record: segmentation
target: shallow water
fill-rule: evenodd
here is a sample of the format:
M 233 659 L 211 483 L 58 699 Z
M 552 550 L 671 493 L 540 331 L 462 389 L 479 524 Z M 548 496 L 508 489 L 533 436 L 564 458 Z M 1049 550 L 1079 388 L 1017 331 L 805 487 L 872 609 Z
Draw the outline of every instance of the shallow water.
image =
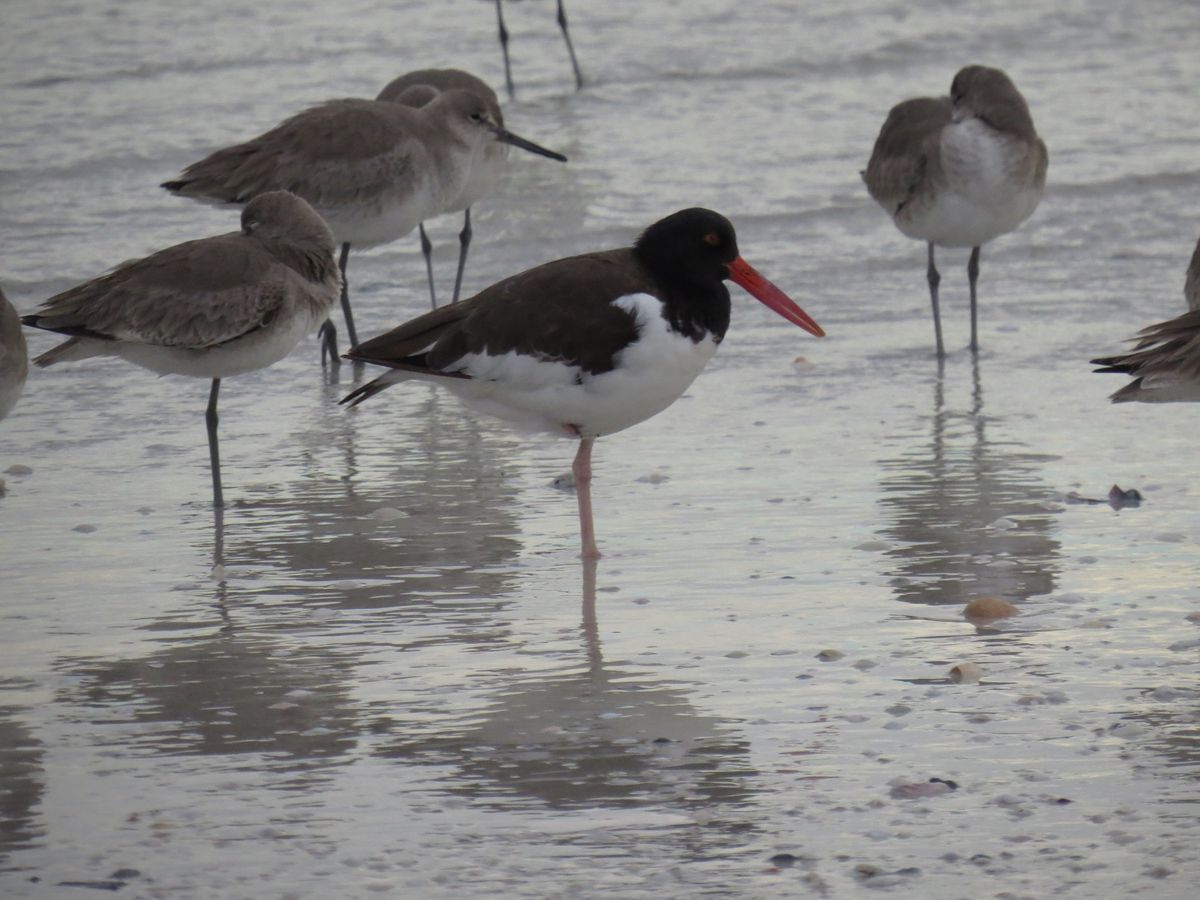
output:
M 587 88 L 576 95 L 550 2 L 510 6 L 517 99 L 505 107 L 511 128 L 572 158 L 567 166 L 521 157 L 497 197 L 476 207 L 469 290 L 554 256 L 628 242 L 642 226 L 683 205 L 710 205 L 734 218 L 744 255 L 797 299 L 830 333 L 817 342 L 735 291 L 734 325 L 719 355 L 684 398 L 656 419 L 597 444 L 594 494 L 602 560 L 594 572 L 578 562 L 575 499 L 552 485 L 574 453 L 570 443 L 512 435 L 428 386 L 409 385 L 352 412 L 335 405 L 358 375 L 324 376 L 313 339 L 273 369 L 228 381 L 221 395 L 227 511 L 213 519 L 202 418 L 207 386 L 100 361 L 36 372 L 0 436 L 3 477 L 0 662 L 0 894 L 59 897 L 70 883 L 123 882 L 122 896 L 656 896 L 856 896 L 873 887 L 906 897 L 1193 896 L 1196 877 L 1200 707 L 1196 485 L 1200 409 L 1108 405 L 1121 380 L 1093 375 L 1087 362 L 1145 325 L 1180 313 L 1183 272 L 1196 238 L 1198 13 L 1193 3 L 971 4 L 892 5 L 869 0 L 798 13 L 793 3 L 569 4 Z M 10 1 L 0 13 L 0 284 L 22 309 L 117 262 L 181 240 L 234 228 L 235 215 L 172 198 L 154 186 L 203 154 L 326 97 L 368 95 L 407 68 L 455 64 L 503 83 L 490 6 L 481 2 L 316 4 L 134 1 L 117 4 Z M 1000 64 L 1024 91 L 1051 155 L 1048 195 L 1029 223 L 983 249 L 980 359 L 967 354 L 966 252 L 940 252 L 949 359 L 940 375 L 933 357 L 922 246 L 901 237 L 868 198 L 858 178 L 888 106 L 909 95 L 943 92 L 965 62 Z M 366 336 L 425 308 L 424 271 L 413 239 L 354 256 L 349 275 Z M 1008 598 L 1021 615 L 992 625 L 967 623 L 961 607 L 980 594 Z M 451 286 L 458 222 L 433 222 L 443 292 Z M 1140 509 L 1064 502 L 1069 491 L 1103 499 L 1114 482 L 1146 495 Z M 951 778 L 958 790 L 914 799 L 892 796 L 895 785 Z M 980 665 L 980 684 L 952 684 L 951 666 Z

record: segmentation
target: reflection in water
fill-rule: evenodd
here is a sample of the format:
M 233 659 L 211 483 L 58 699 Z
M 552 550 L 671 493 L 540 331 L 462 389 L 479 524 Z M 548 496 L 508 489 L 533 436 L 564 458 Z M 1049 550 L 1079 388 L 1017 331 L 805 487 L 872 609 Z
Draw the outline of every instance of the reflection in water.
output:
M 558 808 L 595 806 L 630 807 L 666 802 L 679 809 L 741 803 L 752 797 L 747 742 L 722 720 L 695 712 L 683 687 L 654 682 L 648 672 L 605 665 L 595 615 L 595 561 L 585 561 L 581 653 L 573 665 L 542 671 L 531 670 L 502 675 L 490 706 L 475 716 L 471 725 L 457 733 L 417 736 L 389 746 L 386 756 L 436 765 L 451 762 L 458 767 L 447 790 L 497 808 L 511 807 L 513 795 Z
M 287 588 L 302 591 L 306 599 L 332 600 L 344 608 L 390 607 L 450 598 L 471 598 L 495 610 L 497 598 L 506 593 L 513 574 L 504 570 L 521 549 L 517 539 L 516 488 L 504 470 L 493 439 L 453 401 L 431 392 L 427 400 L 403 418 L 404 430 L 393 442 L 378 442 L 359 435 L 359 416 L 341 408 L 293 440 L 287 451 L 295 455 L 294 468 L 302 473 L 299 485 L 258 485 L 235 507 L 236 519 L 225 531 L 225 559 L 231 575 L 245 566 L 260 572 L 264 566 L 288 580 Z
M 31 847 L 44 833 L 35 813 L 45 791 L 43 764 L 44 750 L 42 744 L 17 716 L 24 711 L 14 706 L 0 706 L 0 873 L 11 871 L 7 861 L 11 853 Z
M 355 746 L 362 729 L 361 708 L 350 696 L 363 682 L 363 657 L 379 651 L 388 659 L 432 645 L 496 646 L 508 642 L 509 624 L 496 618 L 513 575 L 509 561 L 516 555 L 514 493 L 489 446 L 459 409 L 441 410 L 436 397 L 409 418 L 403 442 L 373 446 L 356 433 L 356 419 L 343 411 L 284 442 L 279 454 L 287 470 L 301 473 L 291 484 L 250 484 L 230 507 L 213 512 L 211 528 L 199 531 L 206 561 L 212 553 L 214 603 L 175 605 L 144 629 L 154 646 L 142 656 L 124 659 L 62 659 L 57 666 L 80 681 L 60 699 L 92 727 L 118 723 L 111 740 L 157 753 L 272 754 L 274 771 L 319 770 L 344 757 Z
M 887 523 L 879 534 L 898 546 L 887 552 L 897 563 L 891 580 L 899 599 L 909 603 L 956 604 L 982 594 L 1015 599 L 1052 592 L 1060 543 L 1051 536 L 1055 522 L 1047 503 L 1051 495 L 1039 478 L 1040 467 L 1051 457 L 1025 452 L 1016 444 L 999 442 L 987 434 L 992 423 L 984 413 L 978 358 L 972 358 L 973 387 L 970 406 L 966 413 L 947 408 L 942 367 L 935 382 L 931 442 L 880 464 L 885 473 L 881 502 Z
M 346 686 L 351 664 L 311 649 L 289 653 L 280 645 L 263 639 L 223 634 L 197 639 L 182 638 L 141 659 L 59 664 L 81 680 L 63 700 L 94 724 L 171 723 L 171 728 L 136 729 L 133 735 L 125 728 L 116 729 L 113 738 L 124 746 L 142 746 L 160 753 L 187 754 L 273 753 L 287 757 L 277 764 L 286 769 L 304 769 L 314 760 L 327 760 L 346 753 L 355 743 L 355 721 Z
M 1163 688 L 1144 691 L 1137 701 L 1130 704 L 1113 727 L 1119 729 L 1131 722 L 1141 722 L 1150 727 L 1144 735 L 1134 735 L 1132 740 L 1164 758 L 1169 764 L 1160 771 L 1173 776 L 1172 803 L 1193 804 L 1200 799 L 1200 789 L 1197 785 L 1197 777 L 1200 773 L 1200 692 L 1194 688 L 1195 680 L 1189 673 L 1183 689 Z M 1190 809 L 1184 814 L 1194 818 L 1194 811 Z

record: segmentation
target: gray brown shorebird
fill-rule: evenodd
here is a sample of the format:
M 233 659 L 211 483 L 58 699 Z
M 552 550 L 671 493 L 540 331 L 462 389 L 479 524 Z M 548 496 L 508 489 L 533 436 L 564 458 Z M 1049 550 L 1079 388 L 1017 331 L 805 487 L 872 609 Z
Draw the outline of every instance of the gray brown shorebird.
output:
M 170 192 L 207 202 L 243 204 L 266 191 L 287 190 L 306 200 L 328 223 L 341 247 L 342 304 L 351 343 L 357 342 L 345 272 L 351 246 L 365 247 L 391 242 L 414 230 L 424 219 L 451 206 L 469 184 L 473 162 L 485 144 L 500 141 L 559 161 L 566 158 L 509 132 L 498 123 L 486 100 L 467 90 L 450 89 L 418 107 L 385 99 L 340 99 L 310 107 L 251 140 L 222 149 L 187 167 L 179 178 L 162 184 Z M 336 332 L 330 322 L 323 326 L 323 354 L 336 363 Z
M 217 402 L 221 379 L 264 368 L 282 359 L 327 318 L 339 295 L 340 281 L 333 236 L 328 226 L 305 201 L 287 192 L 268 192 L 253 198 L 242 211 L 240 231 L 182 243 L 118 266 L 114 271 L 47 299 L 37 313 L 23 317 L 25 325 L 69 335 L 69 339 L 35 358 L 40 367 L 99 356 L 116 356 L 155 372 L 212 379 L 206 414 L 214 506 L 223 506 L 217 431 Z
M 480 409 L 524 429 L 573 437 L 581 442 L 573 464 L 579 510 L 583 558 L 598 558 L 590 496 L 592 446 L 596 438 L 626 429 L 664 410 L 687 389 L 716 351 L 728 328 L 732 308 L 725 278 L 734 281 L 779 315 L 819 337 L 825 333 L 800 307 L 741 258 L 732 224 L 714 211 L 692 207 L 651 224 L 632 247 L 585 254 L 550 262 L 500 281 L 470 299 L 434 310 L 350 350 L 346 358 L 387 367 L 390 371 L 351 392 L 342 402 L 356 405 L 392 385 L 413 378 L 438 383 Z
M 483 100 L 495 122 L 503 128 L 504 120 L 496 94 L 487 84 L 473 74 L 457 69 L 424 69 L 407 73 L 393 80 L 381 92 L 378 98 L 417 107 L 425 106 L 444 91 L 458 89 L 470 91 Z M 458 302 L 468 250 L 473 234 L 471 223 L 471 208 L 474 203 L 494 190 L 507 165 L 509 144 L 501 141 L 488 141 L 479 146 L 471 161 L 469 175 L 460 193 L 436 213 L 464 212 L 463 226 L 459 234 L 460 250 L 452 301 Z M 419 226 L 420 243 L 426 265 L 432 308 L 437 307 L 432 264 L 432 247 L 423 222 Z
M 1134 350 L 1125 354 L 1091 360 L 1094 365 L 1102 366 L 1097 372 L 1128 374 L 1135 379 L 1110 396 L 1113 402 L 1200 402 L 1200 242 L 1198 242 L 1187 272 L 1184 293 L 1189 311 L 1171 320 L 1148 327 L 1139 332 Z
M 28 370 L 28 358 L 25 338 L 22 332 L 20 319 L 15 309 L 0 289 L 0 420 L 4 419 L 12 410 L 21 394 L 26 381 Z
M 940 318 L 938 286 L 941 280 L 934 259 L 934 245 L 972 248 L 968 268 L 971 322 L 971 351 L 978 350 L 976 289 L 981 245 L 1016 228 L 1034 212 L 1044 192 L 1048 155 L 1044 142 L 1038 137 L 1025 99 L 1003 71 L 973 64 L 960 70 L 953 80 L 949 97 L 909 99 L 892 108 L 880 132 L 863 178 L 872 197 L 892 218 L 897 228 L 907 236 L 928 243 L 927 278 L 930 290 L 938 358 L 945 356 Z

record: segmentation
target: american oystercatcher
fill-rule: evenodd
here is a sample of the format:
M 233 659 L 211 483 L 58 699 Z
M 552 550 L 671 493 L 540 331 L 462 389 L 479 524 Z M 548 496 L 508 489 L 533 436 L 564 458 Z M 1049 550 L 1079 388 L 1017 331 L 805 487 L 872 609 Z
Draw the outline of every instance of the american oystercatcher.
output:
M 473 74 L 457 69 L 424 69 L 407 73 L 393 80 L 380 93 L 377 99 L 418 107 L 428 104 L 444 91 L 456 89 L 468 90 L 483 100 L 495 122 L 503 128 L 504 120 L 496 94 L 487 84 Z M 471 208 L 477 200 L 492 192 L 503 174 L 507 163 L 509 144 L 499 141 L 488 141 L 478 148 L 471 162 L 467 181 L 459 195 L 448 202 L 438 213 L 464 212 L 463 227 L 459 234 L 460 250 L 452 301 L 458 302 L 467 254 L 473 233 L 471 225 Z M 421 248 L 426 264 L 432 309 L 437 307 L 432 266 L 432 247 L 423 222 L 419 226 Z
M 38 313 L 22 318 L 26 325 L 69 335 L 69 339 L 37 357 L 34 362 L 41 367 L 98 356 L 116 356 L 160 374 L 176 374 L 212 379 L 206 416 L 215 507 L 223 506 L 217 431 L 217 401 L 221 378 L 262 369 L 280 360 L 327 318 L 341 290 L 335 243 L 329 227 L 305 201 L 285 191 L 258 195 L 241 210 L 241 231 L 186 242 L 121 265 L 109 273 L 45 300 Z
M 1101 366 L 1096 372 L 1128 374 L 1136 379 L 1111 395 L 1112 402 L 1200 402 L 1200 242 L 1198 242 L 1187 272 L 1184 294 L 1190 311 L 1174 319 L 1145 328 L 1139 334 L 1134 350 L 1126 354 L 1091 360 L 1093 364 Z
M 510 38 L 505 22 L 502 6 L 502 0 L 495 0 L 495 4 L 498 26 L 498 34 L 503 56 L 507 93 L 511 99 L 514 95 L 514 85 L 512 77 L 508 46 Z M 557 8 L 556 19 L 565 42 L 573 70 L 577 91 L 583 87 L 583 78 L 570 35 L 563 0 L 557 0 Z
M 306 109 L 254 139 L 222 149 L 187 167 L 178 179 L 161 184 L 170 192 L 207 202 L 242 204 L 270 190 L 288 190 L 308 201 L 328 223 L 341 247 L 342 305 L 351 342 L 358 343 L 344 275 L 351 246 L 371 246 L 391 242 L 414 230 L 426 216 L 436 214 L 462 194 L 481 146 L 498 141 L 564 162 L 565 157 L 507 131 L 496 121 L 485 99 L 468 90 L 446 90 L 420 108 L 386 100 L 348 99 L 334 100 Z M 323 327 L 323 351 L 336 363 L 336 333 L 331 322 Z
M 997 69 L 974 65 L 961 69 L 954 78 L 949 97 L 911 99 L 898 104 L 890 112 L 878 136 L 868 165 L 862 175 L 870 194 L 906 236 L 928 242 L 927 276 L 931 297 L 938 358 L 945 356 L 940 319 L 938 286 L 941 279 L 934 261 L 934 245 L 972 248 L 968 268 L 971 320 L 971 351 L 978 350 L 976 292 L 981 245 L 1016 228 L 1034 212 L 1043 194 L 1048 161 L 1046 146 L 1038 136 L 1025 99 L 1005 73 Z
M 722 216 L 705 208 L 682 210 L 651 225 L 632 247 L 586 254 L 550 262 L 498 282 L 468 300 L 429 312 L 351 350 L 346 358 L 388 367 L 390 371 L 350 393 L 342 402 L 356 405 L 397 382 L 417 378 L 440 383 L 479 409 L 527 429 L 571 436 L 581 440 L 574 464 L 584 558 L 597 558 L 590 495 L 592 445 L 596 438 L 628 428 L 662 411 L 683 393 L 715 353 L 730 323 L 730 298 L 723 279 L 731 279 L 785 319 L 820 337 L 825 333 L 809 315 L 740 257 L 733 225 Z
M 21 329 L 20 317 L 0 289 L 0 420 L 4 419 L 15 405 L 23 389 L 28 371 L 28 359 L 25 339 Z

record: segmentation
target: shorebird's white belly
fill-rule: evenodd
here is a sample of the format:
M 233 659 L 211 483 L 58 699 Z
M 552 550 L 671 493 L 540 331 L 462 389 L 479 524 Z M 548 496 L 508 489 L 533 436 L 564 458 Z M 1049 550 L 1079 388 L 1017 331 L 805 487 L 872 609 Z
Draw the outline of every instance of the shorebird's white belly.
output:
M 13 330 L 8 334 L 0 333 L 0 375 L 0 419 L 5 418 L 15 405 L 22 392 L 27 377 L 28 367 L 26 346 L 20 331 L 20 324 L 16 312 L 9 307 L 8 312 Z M 0 304 L 8 303 L 0 293 Z M 0 315 L 4 315 L 4 310 L 0 309 Z M 7 326 L 9 322 L 3 322 L 2 326 Z
M 1037 167 L 1030 164 L 1031 148 L 1021 141 L 1000 135 L 977 118 L 948 125 L 942 132 L 941 159 L 944 175 L 929 202 L 908 217 L 898 217 L 897 226 L 908 236 L 946 246 L 978 246 L 1014 229 L 1032 214 L 1040 201 L 1044 188 L 1033 175 Z
M 228 343 L 201 349 L 165 346 L 134 342 L 85 339 L 70 359 L 79 359 L 91 356 L 115 356 L 160 374 L 174 374 L 205 378 L 220 378 L 233 376 L 267 367 L 287 356 L 304 336 L 317 328 L 321 319 L 311 316 L 294 316 L 285 321 L 274 323 L 247 336 Z
M 0 378 L 0 419 L 5 418 L 15 405 L 21 394 L 25 383 L 25 377 L 14 377 Z
M 410 233 L 427 215 L 432 205 L 435 193 L 430 186 L 402 195 L 393 194 L 365 198 L 357 203 L 332 207 L 315 206 L 316 210 L 329 225 L 338 243 L 348 243 L 357 248 L 389 243 Z
M 717 342 L 707 335 L 697 342 L 670 330 L 657 297 L 636 293 L 613 301 L 635 315 L 639 338 L 616 356 L 614 370 L 594 375 L 560 362 L 545 361 L 513 352 L 494 356 L 482 354 L 468 356 L 460 370 L 472 376 L 470 380 L 447 379 L 441 382 L 476 407 L 522 428 L 557 433 L 577 429 L 583 437 L 597 437 L 626 429 L 664 410 L 688 388 L 716 352 Z
M 440 159 L 430 156 L 427 171 L 412 170 L 413 177 L 376 192 L 359 194 L 351 201 L 325 205 L 314 201 L 313 206 L 329 225 L 338 243 L 348 243 L 357 247 L 367 247 L 392 242 L 410 233 L 424 220 L 447 209 L 462 191 L 470 172 L 469 158 L 465 152 L 457 152 Z

